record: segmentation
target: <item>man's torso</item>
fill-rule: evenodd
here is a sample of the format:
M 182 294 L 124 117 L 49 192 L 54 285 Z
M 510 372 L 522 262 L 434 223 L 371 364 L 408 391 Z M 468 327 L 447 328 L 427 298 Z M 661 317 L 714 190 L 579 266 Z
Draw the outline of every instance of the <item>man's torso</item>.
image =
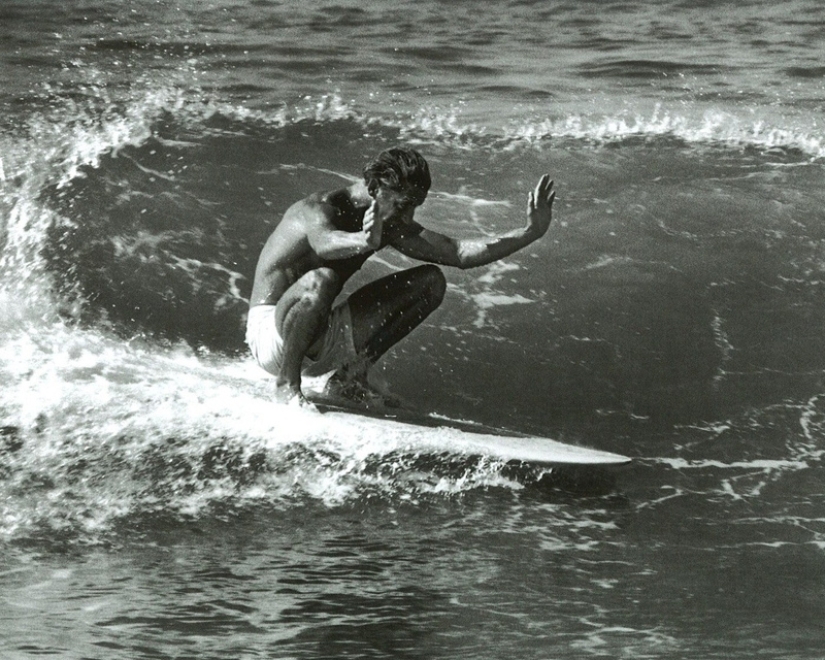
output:
M 347 189 L 314 194 L 298 202 L 289 208 L 265 244 L 258 262 L 250 305 L 275 304 L 289 287 L 309 271 L 324 267 L 330 268 L 338 274 L 342 286 L 363 264 L 375 252 L 370 250 L 352 257 L 340 259 L 323 259 L 313 249 L 309 240 L 309 231 L 313 230 L 312 223 L 326 224 L 332 229 L 351 233 L 362 231 L 364 217 L 367 207 L 360 208 L 354 205 Z M 419 232 L 421 228 L 416 224 L 391 223 L 384 226 L 380 249 L 406 235 Z

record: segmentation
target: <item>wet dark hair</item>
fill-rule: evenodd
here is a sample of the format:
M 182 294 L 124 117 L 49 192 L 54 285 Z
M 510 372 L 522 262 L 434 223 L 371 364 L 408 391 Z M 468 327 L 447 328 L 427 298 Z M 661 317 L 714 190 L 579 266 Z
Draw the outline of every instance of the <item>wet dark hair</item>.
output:
M 365 183 L 369 186 L 373 182 L 381 186 L 394 190 L 399 190 L 406 185 L 410 185 L 419 190 L 423 201 L 431 185 L 431 179 L 428 164 L 421 154 L 410 148 L 392 148 L 382 152 L 373 160 L 364 167 L 363 174 Z

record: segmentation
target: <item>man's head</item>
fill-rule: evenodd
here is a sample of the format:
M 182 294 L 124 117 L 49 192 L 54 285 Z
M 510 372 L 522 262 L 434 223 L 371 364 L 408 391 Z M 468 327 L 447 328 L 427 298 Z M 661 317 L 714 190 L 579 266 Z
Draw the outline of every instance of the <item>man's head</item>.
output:
M 376 198 L 380 191 L 384 193 L 391 193 L 397 204 L 413 208 L 424 202 L 431 184 L 431 179 L 428 165 L 423 156 L 413 149 L 399 148 L 392 148 L 381 153 L 363 169 L 363 176 L 371 196 Z

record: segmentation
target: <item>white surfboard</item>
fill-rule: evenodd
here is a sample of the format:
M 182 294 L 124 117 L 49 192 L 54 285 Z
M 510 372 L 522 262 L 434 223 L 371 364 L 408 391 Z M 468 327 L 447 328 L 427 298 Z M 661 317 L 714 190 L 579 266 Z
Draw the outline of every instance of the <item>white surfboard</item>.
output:
M 445 453 L 470 456 L 481 456 L 506 462 L 515 461 L 547 466 L 564 465 L 618 466 L 631 462 L 631 458 L 614 453 L 561 442 L 545 437 L 518 433 L 479 424 L 413 412 L 405 409 L 399 410 L 388 408 L 371 410 L 314 397 L 312 401 L 325 418 L 339 419 L 344 427 L 357 416 L 362 422 L 367 422 L 377 437 L 384 435 L 404 439 L 408 449 L 421 453 L 441 454 Z

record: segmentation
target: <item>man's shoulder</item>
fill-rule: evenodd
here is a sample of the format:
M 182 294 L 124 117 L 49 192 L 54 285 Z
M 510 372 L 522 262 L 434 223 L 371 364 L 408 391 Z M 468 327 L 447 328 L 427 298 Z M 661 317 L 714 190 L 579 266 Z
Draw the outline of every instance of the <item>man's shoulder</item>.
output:
M 331 219 L 341 215 L 348 215 L 353 214 L 355 210 L 351 199 L 346 190 L 331 191 L 314 193 L 294 203 L 287 211 L 286 215 L 305 216 L 309 217 Z
M 336 209 L 325 200 L 322 193 L 315 193 L 292 204 L 284 214 L 283 221 L 289 224 L 309 224 L 326 221 L 332 218 L 336 213 Z

